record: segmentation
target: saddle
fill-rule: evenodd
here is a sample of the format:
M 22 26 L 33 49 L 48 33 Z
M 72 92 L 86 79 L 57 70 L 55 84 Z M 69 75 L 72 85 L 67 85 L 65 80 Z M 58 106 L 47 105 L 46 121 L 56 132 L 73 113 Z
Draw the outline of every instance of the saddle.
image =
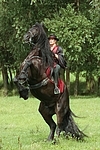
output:
M 53 72 L 53 68 L 49 67 L 48 67 L 45 72 L 47 76 L 50 80 L 53 84 L 54 83 L 53 74 L 52 76 Z M 60 93 L 63 93 L 64 91 L 64 84 L 63 79 L 62 81 L 59 77 L 58 81 L 58 85 L 57 85 L 60 91 Z

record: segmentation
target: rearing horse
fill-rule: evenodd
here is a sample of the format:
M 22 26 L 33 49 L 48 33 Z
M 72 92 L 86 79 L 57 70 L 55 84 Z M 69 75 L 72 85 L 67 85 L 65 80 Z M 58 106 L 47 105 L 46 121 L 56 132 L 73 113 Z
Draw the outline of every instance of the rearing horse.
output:
M 61 131 L 63 131 L 67 134 L 77 139 L 82 139 L 85 135 L 78 127 L 74 121 L 72 116 L 74 115 L 71 110 L 70 108 L 69 101 L 69 96 L 68 92 L 67 87 L 63 82 L 63 81 L 59 79 L 59 82 L 60 94 L 55 95 L 54 92 L 54 80 L 52 79 L 53 61 L 53 55 L 50 49 L 48 39 L 44 30 L 41 24 L 37 23 L 31 27 L 24 37 L 24 42 L 32 44 L 32 50 L 26 58 L 21 65 L 20 69 L 20 73 L 15 77 L 14 81 L 18 89 L 20 96 L 21 97 L 25 99 L 25 100 L 28 99 L 28 93 L 29 89 L 33 96 L 34 96 L 41 101 L 40 102 L 39 111 L 42 116 L 47 124 L 49 125 L 50 129 L 50 133 L 48 137 L 48 140 L 53 140 L 54 138 L 55 131 L 56 129 L 56 133 L 59 137 Z M 55 113 L 57 117 L 57 126 L 52 117 Z

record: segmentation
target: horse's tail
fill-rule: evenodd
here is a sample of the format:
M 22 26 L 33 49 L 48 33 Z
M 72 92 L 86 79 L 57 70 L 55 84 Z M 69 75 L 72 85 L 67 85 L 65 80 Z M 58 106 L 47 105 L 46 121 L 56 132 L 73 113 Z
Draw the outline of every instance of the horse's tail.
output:
M 81 117 L 76 115 L 70 110 L 72 116 L 78 118 L 87 118 L 85 117 Z
M 65 129 L 66 136 L 71 136 L 71 137 L 76 139 L 77 140 L 83 140 L 86 135 L 87 138 L 87 135 L 82 132 L 79 128 L 75 122 L 73 118 L 74 117 L 72 116 L 77 117 L 70 109 L 69 110 L 66 114 L 65 118 L 63 119 L 67 119 L 67 123 L 65 120 L 66 124 Z

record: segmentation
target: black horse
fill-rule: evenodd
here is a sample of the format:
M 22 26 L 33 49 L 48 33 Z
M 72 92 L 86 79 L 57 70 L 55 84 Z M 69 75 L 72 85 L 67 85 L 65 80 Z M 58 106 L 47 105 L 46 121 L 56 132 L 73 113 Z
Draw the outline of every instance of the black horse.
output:
M 63 81 L 59 79 L 59 81 L 58 85 L 60 89 L 60 94 L 54 94 L 54 81 L 52 76 L 53 68 L 53 64 L 54 62 L 52 53 L 50 50 L 48 39 L 44 30 L 41 24 L 37 23 L 31 27 L 24 37 L 24 41 L 31 44 L 32 46 L 32 50 L 26 58 L 21 65 L 20 69 L 20 73 L 15 77 L 14 81 L 17 86 L 20 96 L 21 97 L 25 99 L 25 100 L 28 99 L 28 95 L 29 89 L 33 96 L 34 96 L 41 101 L 39 107 L 39 111 L 47 124 L 49 125 L 50 129 L 50 133 L 48 137 L 48 140 L 53 140 L 54 138 L 55 131 L 56 129 L 56 133 L 59 137 L 61 131 L 64 131 L 66 135 L 70 135 L 74 138 L 78 139 L 82 139 L 85 135 L 78 127 L 74 121 L 72 116 L 74 115 L 71 110 L 70 107 L 69 100 L 69 96 L 67 88 Z M 52 117 L 55 113 L 57 117 L 57 126 L 56 124 L 52 118 Z

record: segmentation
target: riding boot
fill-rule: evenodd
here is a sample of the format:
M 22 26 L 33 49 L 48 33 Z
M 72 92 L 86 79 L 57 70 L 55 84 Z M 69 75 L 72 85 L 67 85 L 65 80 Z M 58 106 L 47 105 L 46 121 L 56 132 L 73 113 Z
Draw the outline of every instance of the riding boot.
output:
M 54 94 L 59 94 L 60 92 L 60 90 L 57 85 L 58 85 L 59 74 L 60 70 L 60 65 L 59 67 L 58 63 L 54 69 L 54 80 L 55 82 L 54 85 L 55 83 Z
M 59 94 L 60 93 L 60 89 L 57 87 L 57 83 L 55 83 L 54 94 Z

